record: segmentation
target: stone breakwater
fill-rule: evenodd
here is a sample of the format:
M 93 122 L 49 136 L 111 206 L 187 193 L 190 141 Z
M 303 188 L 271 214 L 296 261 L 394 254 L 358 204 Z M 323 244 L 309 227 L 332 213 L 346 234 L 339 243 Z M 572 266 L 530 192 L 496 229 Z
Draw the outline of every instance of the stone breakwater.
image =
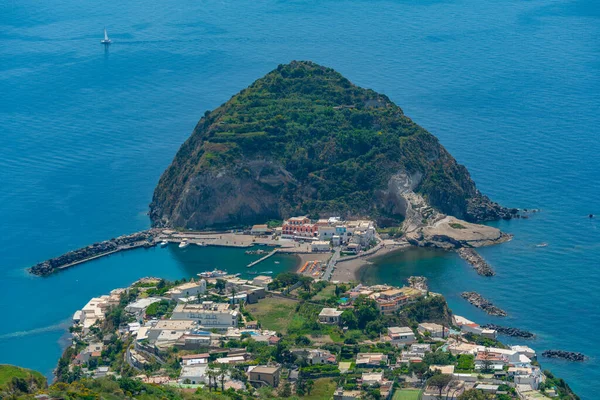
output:
M 466 261 L 473 266 L 473 267 L 479 275 L 490 277 L 495 275 L 495 272 L 489 264 L 485 260 L 482 256 L 477 253 L 474 249 L 470 248 L 461 248 L 457 250 L 460 257 Z
M 586 356 L 581 353 L 576 352 L 572 352 L 560 350 L 547 350 L 542 353 L 542 357 L 553 358 L 559 358 L 564 359 L 570 361 L 576 361 L 580 362 L 586 360 Z
M 151 247 L 155 245 L 155 240 L 161 232 L 157 229 L 152 229 L 121 236 L 87 246 L 76 250 L 70 251 L 62 255 L 39 263 L 29 268 L 28 271 L 34 275 L 45 276 L 52 274 L 58 270 L 63 269 L 97 258 L 117 252 L 142 247 Z
M 507 313 L 503 310 L 494 305 L 489 301 L 484 298 L 479 294 L 475 292 L 464 292 L 460 295 L 469 302 L 473 305 L 485 311 L 487 314 L 495 316 L 500 316 L 502 317 L 507 316 Z
M 508 336 L 521 338 L 528 339 L 534 338 L 536 336 L 534 334 L 528 331 L 523 330 L 516 328 L 500 326 L 495 324 L 487 324 L 482 326 L 483 328 L 496 330 L 499 333 Z

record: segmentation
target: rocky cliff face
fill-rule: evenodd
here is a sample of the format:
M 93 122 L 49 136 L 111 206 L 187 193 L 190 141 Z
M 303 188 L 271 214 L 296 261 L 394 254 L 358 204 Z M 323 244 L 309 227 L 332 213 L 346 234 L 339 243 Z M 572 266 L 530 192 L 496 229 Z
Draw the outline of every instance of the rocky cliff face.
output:
M 410 194 L 415 193 L 427 203 L 419 207 L 419 213 L 428 213 L 427 208 L 473 222 L 511 217 L 508 210 L 491 201 L 479 192 L 465 167 L 458 164 L 437 139 L 403 114 L 402 110 L 383 95 L 355 86 L 337 72 L 310 62 L 294 62 L 281 66 L 257 81 L 217 109 L 204 115 L 161 178 L 149 209 L 153 225 L 197 229 L 246 225 L 305 213 L 314 215 L 371 216 L 383 223 L 402 221 L 410 210 Z

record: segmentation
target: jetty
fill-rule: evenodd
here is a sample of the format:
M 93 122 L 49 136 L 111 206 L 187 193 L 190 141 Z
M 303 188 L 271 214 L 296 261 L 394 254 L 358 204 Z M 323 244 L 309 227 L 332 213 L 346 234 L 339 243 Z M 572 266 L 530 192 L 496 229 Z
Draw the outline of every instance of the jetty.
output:
M 464 247 L 457 250 L 459 256 L 473 266 L 473 267 L 479 275 L 490 277 L 495 275 L 495 272 L 492 268 L 479 253 L 477 253 L 475 249 L 471 248 L 466 248 Z
M 250 268 L 256 265 L 272 256 L 279 251 L 277 250 L 279 249 L 274 249 L 274 250 L 263 257 L 247 265 L 247 268 Z
M 498 307 L 488 300 L 484 298 L 479 294 L 475 292 L 462 292 L 461 297 L 468 301 L 476 307 L 481 309 L 490 315 L 503 317 L 508 316 L 506 312 Z
M 59 270 L 65 269 L 79 264 L 122 251 L 129 250 L 141 247 L 155 247 L 161 231 L 155 228 L 130 234 L 121 236 L 87 246 L 76 250 L 70 251 L 62 255 L 39 263 L 29 268 L 28 271 L 34 275 L 43 276 L 47 276 Z

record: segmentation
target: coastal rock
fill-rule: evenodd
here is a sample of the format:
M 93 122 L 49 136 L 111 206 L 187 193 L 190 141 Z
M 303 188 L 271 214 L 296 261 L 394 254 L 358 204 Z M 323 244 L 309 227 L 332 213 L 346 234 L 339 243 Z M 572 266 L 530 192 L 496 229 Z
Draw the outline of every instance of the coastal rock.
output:
M 414 245 L 422 247 L 435 247 L 450 250 L 464 247 L 468 248 L 485 246 L 502 243 L 512 239 L 512 235 L 504 233 L 493 227 L 466 222 L 451 216 L 442 216 L 428 225 L 405 234 L 408 242 Z
M 470 221 L 484 221 L 511 217 L 509 210 L 493 202 L 478 191 L 466 168 L 458 163 L 434 136 L 408 118 L 399 107 L 384 95 L 356 86 L 334 70 L 309 62 L 294 61 L 271 72 L 215 110 L 205 113 L 186 142 L 181 146 L 172 163 L 163 174 L 155 190 L 149 212 L 153 226 L 199 229 L 248 225 L 272 219 L 283 219 L 295 214 L 313 214 L 322 217 L 339 215 L 346 218 L 369 216 L 380 221 L 401 223 L 406 209 L 404 177 L 410 177 L 408 189 L 425 199 L 429 209 Z
M 463 292 L 460 296 L 468 301 L 473 305 L 485 311 L 488 315 L 499 316 L 503 317 L 508 315 L 506 312 L 494 305 L 489 301 L 484 298 L 479 294 L 475 292 Z
M 422 276 L 412 276 L 407 279 L 410 287 L 420 290 L 424 291 L 428 291 L 429 290 L 428 285 L 427 278 Z
M 33 266 L 27 270 L 34 275 L 45 276 L 50 275 L 58 269 L 65 268 L 89 259 L 117 251 L 138 247 L 146 247 L 154 245 L 154 239 L 160 232 L 157 228 L 139 232 L 128 235 L 121 236 L 97 243 L 72 251 L 70 251 L 60 256 L 44 261 Z
M 530 339 L 535 337 L 534 333 L 516 328 L 500 326 L 495 324 L 487 324 L 482 326 L 483 328 L 496 330 L 499 333 L 508 336 L 521 338 L 526 339 Z
M 553 358 L 559 358 L 564 359 L 570 361 L 575 361 L 580 362 L 585 361 L 587 357 L 583 353 L 574 352 L 559 350 L 547 350 L 542 353 L 542 357 Z
M 464 247 L 457 250 L 458 254 L 466 261 L 473 266 L 473 267 L 479 275 L 486 276 L 490 277 L 495 275 L 495 271 L 491 267 L 473 248 L 464 248 Z

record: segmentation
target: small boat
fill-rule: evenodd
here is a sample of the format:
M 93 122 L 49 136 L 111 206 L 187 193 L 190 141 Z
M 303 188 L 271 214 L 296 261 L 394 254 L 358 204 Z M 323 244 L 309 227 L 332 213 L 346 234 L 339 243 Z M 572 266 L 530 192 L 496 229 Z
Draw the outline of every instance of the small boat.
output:
M 201 247 L 206 246 L 206 244 L 202 242 L 198 242 L 200 243 L 196 243 L 196 245 Z
M 165 247 L 167 246 L 169 242 L 165 240 L 164 240 L 160 243 L 160 247 Z
M 544 243 L 546 242 L 538 244 L 537 243 L 536 247 L 544 247 L 548 246 L 548 243 Z
M 181 248 L 187 248 L 185 247 L 189 246 L 189 243 L 187 241 L 187 239 L 184 239 L 179 245 L 178 247 Z
M 280 264 L 280 262 L 278 261 L 273 262 L 276 264 Z
M 273 271 L 263 271 L 265 272 L 261 272 L 260 274 L 264 274 L 266 275 L 273 274 Z
M 101 44 L 108 45 L 110 45 L 112 41 L 109 38 L 107 34 L 106 28 L 104 28 L 104 38 L 105 39 L 101 40 Z

